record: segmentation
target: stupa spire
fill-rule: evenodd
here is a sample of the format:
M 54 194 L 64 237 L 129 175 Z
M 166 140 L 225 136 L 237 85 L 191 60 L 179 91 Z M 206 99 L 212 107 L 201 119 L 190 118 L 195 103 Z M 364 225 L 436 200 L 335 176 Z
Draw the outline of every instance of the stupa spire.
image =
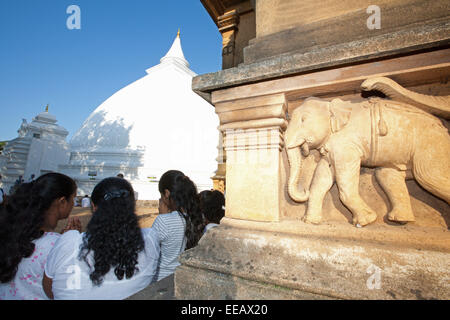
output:
M 177 61 L 183 64 L 187 67 L 189 67 L 189 64 L 185 58 L 183 52 L 181 45 L 180 35 L 180 31 L 178 28 L 178 32 L 176 37 L 171 47 L 164 57 L 161 58 L 160 61 L 162 63 Z

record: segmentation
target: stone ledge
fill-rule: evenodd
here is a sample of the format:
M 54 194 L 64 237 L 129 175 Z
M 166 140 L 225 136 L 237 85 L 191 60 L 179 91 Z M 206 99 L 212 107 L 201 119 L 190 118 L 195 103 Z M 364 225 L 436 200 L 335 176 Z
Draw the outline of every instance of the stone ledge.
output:
M 175 300 L 174 291 L 174 275 L 171 275 L 157 282 L 151 284 L 144 289 L 124 300 Z
M 198 246 L 183 253 L 180 257 L 181 266 L 175 273 L 176 299 L 290 299 L 295 297 L 309 299 L 450 299 L 450 272 L 447 267 L 450 263 L 450 253 L 444 252 L 370 243 L 363 241 L 347 241 L 312 237 L 308 234 L 297 235 L 235 228 L 222 225 L 211 230 L 200 240 Z M 379 289 L 370 289 L 368 283 L 374 270 L 379 270 Z M 246 291 L 244 283 L 252 284 L 252 288 Z M 269 285 L 265 292 L 260 285 Z M 190 292 L 192 286 L 195 286 L 195 293 Z M 220 290 L 225 287 L 226 295 Z
M 385 34 L 365 39 L 323 47 L 312 48 L 307 52 L 282 54 L 266 60 L 248 64 L 243 64 L 236 67 L 194 77 L 192 83 L 192 89 L 205 99 L 210 100 L 210 93 L 215 90 L 272 79 L 294 75 L 343 65 L 399 55 L 420 51 L 447 47 L 450 43 L 450 22 L 446 21 L 399 31 L 389 34 Z
M 283 220 L 279 222 L 261 222 L 235 219 L 224 217 L 221 221 L 221 225 L 233 228 L 247 230 L 252 230 L 292 236 L 307 236 L 312 239 L 319 239 L 333 241 L 340 241 L 357 244 L 362 241 L 368 244 L 387 246 L 391 246 L 421 250 L 429 250 L 450 253 L 450 231 L 442 228 L 434 227 L 424 227 L 416 226 L 412 223 L 403 225 L 371 224 L 362 228 L 358 228 L 348 223 L 337 222 L 337 221 L 324 222 L 319 225 L 314 225 L 305 223 L 300 220 Z
M 324 300 L 333 298 L 320 295 L 313 294 L 293 289 L 256 281 L 246 279 L 228 274 L 213 271 L 205 269 L 199 269 L 188 266 L 179 266 L 176 271 L 176 279 L 175 294 L 179 299 L 188 300 Z M 195 277 L 191 276 L 195 273 Z
M 244 63 L 250 63 L 283 53 L 299 51 L 308 52 L 312 47 L 325 46 L 378 36 L 383 34 L 394 33 L 404 29 L 432 24 L 438 21 L 449 20 L 450 3 L 444 0 L 425 1 L 417 0 L 390 0 L 382 4 L 376 3 L 380 5 L 381 15 L 380 29 L 369 29 L 367 25 L 368 14 L 366 10 L 368 4 L 359 6 L 339 15 L 332 15 L 325 17 L 322 12 L 327 9 L 319 10 L 306 7 L 301 14 L 297 11 L 296 23 L 286 28 L 281 28 L 268 34 L 251 39 L 248 46 L 244 50 Z M 303 15 L 308 8 L 312 15 L 321 11 L 321 19 L 311 21 L 297 20 L 299 15 Z M 340 1 L 342 9 L 348 5 L 345 1 Z M 294 12 L 300 8 L 292 8 Z

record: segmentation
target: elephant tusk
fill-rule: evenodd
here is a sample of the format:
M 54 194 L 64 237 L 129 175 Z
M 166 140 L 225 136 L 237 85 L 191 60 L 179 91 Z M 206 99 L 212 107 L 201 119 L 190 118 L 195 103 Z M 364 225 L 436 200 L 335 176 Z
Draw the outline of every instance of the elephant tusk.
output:
M 302 155 L 305 157 L 309 156 L 309 152 L 310 153 L 308 142 L 307 144 L 306 142 L 302 144 L 301 147 Z

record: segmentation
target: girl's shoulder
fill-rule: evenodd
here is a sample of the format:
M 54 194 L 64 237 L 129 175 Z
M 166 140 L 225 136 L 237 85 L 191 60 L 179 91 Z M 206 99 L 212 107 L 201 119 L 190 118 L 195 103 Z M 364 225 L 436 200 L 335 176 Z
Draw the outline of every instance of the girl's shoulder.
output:
M 158 260 L 160 252 L 159 240 L 160 236 L 160 235 L 157 229 L 153 228 L 143 228 L 145 229 L 141 229 L 145 245 L 145 252 L 147 253 L 147 257 L 151 258 L 152 259 Z
M 72 240 L 80 238 L 85 234 L 80 232 L 76 230 L 70 230 L 65 232 L 61 235 L 61 239 L 68 239 Z
M 57 237 L 57 243 L 56 241 L 57 246 L 61 247 L 62 246 L 73 246 L 73 245 L 82 241 L 83 234 L 76 230 L 70 230 L 65 232 Z
M 45 268 L 45 272 L 48 276 L 52 278 L 55 274 L 57 269 L 61 268 L 66 265 L 73 264 L 74 257 L 77 256 L 77 251 L 80 245 L 82 234 L 75 230 L 71 230 L 62 234 L 52 246 L 52 250 L 50 252 L 48 256 L 47 261 Z
M 161 218 L 166 219 L 172 219 L 181 217 L 187 215 L 178 211 L 173 211 L 169 213 L 159 214 L 158 217 L 161 216 Z
M 41 238 L 58 238 L 62 235 L 60 233 L 54 232 L 44 232 L 44 234 Z
M 38 244 L 43 244 L 50 243 L 53 245 L 61 236 L 61 234 L 56 232 L 45 232 L 41 237 L 35 240 L 35 243 Z
M 168 220 L 173 219 L 174 213 L 178 213 L 175 211 L 167 213 L 159 213 L 156 218 L 155 221 L 164 221 Z
M 184 221 L 183 214 L 177 211 L 173 211 L 169 213 L 159 214 L 156 218 L 153 224 L 154 225 L 156 226 L 161 225 L 178 225 Z
M 149 227 L 151 228 L 145 228 L 141 229 L 142 235 L 145 241 L 149 239 L 156 240 L 158 239 L 158 232 L 156 229 Z
M 179 215 L 179 212 L 177 211 L 171 211 L 173 212 L 163 213 L 158 214 L 158 216 L 164 217 L 168 217 L 176 215 Z

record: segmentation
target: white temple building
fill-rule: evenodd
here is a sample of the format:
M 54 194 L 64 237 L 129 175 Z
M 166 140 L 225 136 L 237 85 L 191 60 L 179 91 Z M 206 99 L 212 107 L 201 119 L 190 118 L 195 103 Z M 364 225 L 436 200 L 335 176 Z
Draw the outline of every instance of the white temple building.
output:
M 216 159 L 218 150 L 219 133 L 217 129 L 219 122 L 213 106 L 192 91 L 191 86 L 192 79 L 196 74 L 190 69 L 182 51 L 179 33 L 167 54 L 160 59 L 160 64 L 146 70 L 146 75 L 118 91 L 96 108 L 70 140 L 70 163 L 59 165 L 59 171 L 70 176 L 77 181 L 79 195 L 90 194 L 95 186 L 101 179 L 122 173 L 127 180 L 131 182 L 140 200 L 155 200 L 159 198 L 158 183 L 160 177 L 167 170 L 174 169 L 182 171 L 196 183 L 199 191 L 212 188 L 212 177 L 217 167 Z
M 64 128 L 56 124 L 57 120 L 53 115 L 48 112 L 48 105 L 46 111 L 39 114 L 29 124 L 24 118 L 18 132 L 18 137 L 8 142 L 5 146 L 0 157 L 0 172 L 2 176 L 1 186 L 7 194 L 14 183 L 20 176 L 26 182 L 30 181 L 31 174 L 37 177 L 48 172 L 57 171 L 59 164 L 68 162 L 70 153 L 69 150 L 69 145 L 66 141 L 68 131 Z

